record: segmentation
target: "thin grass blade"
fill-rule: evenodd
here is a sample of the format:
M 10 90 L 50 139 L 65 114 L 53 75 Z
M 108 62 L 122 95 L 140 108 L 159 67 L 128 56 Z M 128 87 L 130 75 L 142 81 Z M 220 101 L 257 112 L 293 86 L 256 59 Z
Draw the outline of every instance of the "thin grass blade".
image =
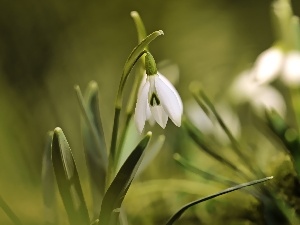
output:
M 273 178 L 274 177 L 268 177 L 261 179 L 252 181 L 247 183 L 245 183 L 232 187 L 229 188 L 217 193 L 197 200 L 189 203 L 184 206 L 179 210 L 170 218 L 166 224 L 167 225 L 171 225 L 178 220 L 185 211 L 191 207 L 198 204 L 203 202 L 214 198 L 231 192 L 253 185 L 267 181 Z
M 44 212 L 45 224 L 50 225 L 58 224 L 57 223 L 56 205 L 55 184 L 55 177 L 52 163 L 51 158 L 51 145 L 53 137 L 53 133 L 52 131 L 47 133 L 45 148 L 43 156 L 42 167 L 42 188 L 43 194 Z
M 187 118 L 183 118 L 182 123 L 184 128 L 187 132 L 188 134 L 199 147 L 200 147 L 208 154 L 216 160 L 225 165 L 232 170 L 238 172 L 238 174 L 249 180 L 249 177 L 242 171 L 236 166 L 226 159 L 216 152 L 219 152 L 213 148 L 215 147 L 211 144 L 211 143 L 207 141 L 207 139 L 202 132 L 197 129 Z
M 13 224 L 18 225 L 22 225 L 22 223 L 20 219 L 18 217 L 9 206 L 1 196 L 0 197 L 0 207 L 4 212 L 10 219 L 13 223 Z

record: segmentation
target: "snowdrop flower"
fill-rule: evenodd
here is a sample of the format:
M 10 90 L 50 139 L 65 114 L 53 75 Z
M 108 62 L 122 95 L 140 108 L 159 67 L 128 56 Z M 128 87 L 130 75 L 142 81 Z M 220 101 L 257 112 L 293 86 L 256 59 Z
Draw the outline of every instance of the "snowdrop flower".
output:
M 265 109 L 273 109 L 277 111 L 284 118 L 286 111 L 286 105 L 284 99 L 280 93 L 276 89 L 271 86 L 266 84 L 262 84 L 258 82 L 254 79 L 253 71 L 247 70 L 240 74 L 236 79 L 231 86 L 229 94 L 231 98 L 235 103 L 240 104 L 247 102 L 249 102 L 254 110 L 258 115 L 263 116 Z
M 294 50 L 289 51 L 285 52 L 278 47 L 271 47 L 259 55 L 254 65 L 253 71 L 255 79 L 260 83 L 267 83 L 272 81 L 279 76 L 284 83 L 288 86 L 300 86 L 300 51 Z
M 145 61 L 146 73 L 142 81 L 139 89 L 135 111 L 135 122 L 139 132 L 142 132 L 146 121 L 148 121 L 152 125 L 156 122 L 163 128 L 165 128 L 169 117 L 177 127 L 181 126 L 181 119 L 183 111 L 183 106 L 182 101 L 178 93 L 171 83 L 161 74 L 157 71 L 155 62 L 153 56 L 149 53 L 146 54 Z

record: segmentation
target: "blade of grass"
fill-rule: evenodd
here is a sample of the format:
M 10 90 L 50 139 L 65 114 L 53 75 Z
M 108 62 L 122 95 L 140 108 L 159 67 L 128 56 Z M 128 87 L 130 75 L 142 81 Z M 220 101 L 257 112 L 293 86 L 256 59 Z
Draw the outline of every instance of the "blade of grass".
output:
M 176 161 L 179 164 L 184 168 L 193 173 L 199 175 L 206 180 L 211 180 L 215 182 L 223 184 L 227 186 L 234 186 L 239 184 L 225 178 L 221 176 L 210 173 L 211 172 L 204 171 L 194 166 L 187 160 L 183 158 L 180 154 L 176 153 L 175 153 L 173 157 Z M 261 192 L 257 190 L 250 190 L 246 189 L 245 192 L 251 195 L 256 198 L 256 199 L 261 200 Z
M 206 137 L 203 134 L 203 133 L 198 130 L 187 118 L 183 118 L 182 123 L 184 128 L 196 144 L 200 147 L 208 154 L 216 160 L 225 165 L 232 170 L 236 172 L 241 176 L 247 180 L 249 180 L 249 179 L 248 175 L 247 175 L 236 166 L 226 159 L 217 153 L 218 151 L 214 149 L 214 148 L 211 143 L 208 142 Z
M 247 155 L 242 151 L 241 147 L 237 141 L 232 134 L 230 130 L 217 111 L 215 107 L 208 97 L 201 88 L 200 88 L 198 92 L 193 91 L 193 95 L 196 101 L 200 103 L 202 99 L 204 102 L 209 108 L 217 120 L 219 124 L 226 134 L 230 141 L 232 145 L 234 152 L 238 155 L 245 165 L 248 165 L 248 169 L 254 174 L 262 174 L 257 170 L 253 168 L 258 168 L 248 163 L 251 163 L 251 161 Z
M 4 200 L 0 195 L 0 207 L 15 225 L 22 225 L 21 221 L 20 220 L 13 211 Z
M 253 185 L 264 182 L 273 178 L 274 177 L 268 177 L 261 179 L 252 181 L 247 183 L 245 183 L 232 187 L 226 189 L 222 191 L 217 193 L 197 200 L 189 203 L 185 205 L 180 209 L 172 216 L 171 217 L 166 224 L 167 225 L 171 225 L 178 220 L 185 211 L 191 207 L 198 204 L 203 202 L 214 198 L 231 192 Z
M 112 182 L 104 196 L 101 207 L 99 218 L 100 225 L 111 225 L 113 221 L 115 221 L 117 214 L 119 214 L 114 211 L 119 209 L 128 190 L 135 176 L 144 154 L 144 151 L 148 144 L 153 133 L 148 132 L 146 136 L 142 139 L 135 149 L 132 152 L 121 167 L 116 176 Z
M 52 143 L 52 152 L 51 152 L 54 171 L 59 191 L 64 205 L 67 212 L 69 221 L 71 225 L 78 224 L 90 224 L 88 212 L 82 191 L 78 173 L 72 153 L 66 138 L 61 128 L 58 127 L 54 129 L 54 133 Z
M 230 186 L 235 185 L 237 185 L 238 184 L 220 176 L 217 176 L 213 174 L 202 170 L 192 165 L 191 164 L 190 162 L 177 153 L 175 153 L 173 157 L 178 164 L 189 171 L 201 176 L 203 178 L 207 180 L 211 180 L 220 183 Z
M 57 217 L 55 209 L 56 207 L 55 185 L 55 177 L 52 164 L 51 157 L 51 145 L 53 137 L 53 132 L 51 131 L 52 132 L 48 132 L 46 140 L 45 148 L 43 156 L 42 167 L 42 186 L 43 200 L 44 206 L 45 220 L 45 224 L 49 224 L 47 225 L 54 224 L 52 225 L 57 224 Z

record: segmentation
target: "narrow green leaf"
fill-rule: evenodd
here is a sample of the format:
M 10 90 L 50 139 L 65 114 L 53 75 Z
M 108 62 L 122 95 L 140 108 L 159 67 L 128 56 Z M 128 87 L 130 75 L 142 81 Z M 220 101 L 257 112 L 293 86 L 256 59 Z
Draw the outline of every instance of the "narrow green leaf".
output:
M 229 180 L 218 175 L 215 175 L 211 173 L 204 171 L 192 165 L 191 164 L 188 160 L 184 159 L 180 154 L 176 153 L 175 153 L 173 157 L 177 163 L 187 170 L 192 172 L 198 175 L 206 180 L 211 180 L 220 183 L 230 186 L 234 185 L 238 185 L 236 183 Z
M 184 206 L 179 210 L 170 218 L 166 224 L 167 225 L 171 225 L 178 220 L 185 211 L 191 207 L 198 204 L 203 202 L 228 193 L 244 188 L 248 186 L 254 185 L 259 183 L 264 182 L 273 178 L 274 177 L 268 177 L 261 179 L 252 181 L 247 183 L 245 183 L 232 187 L 226 189 L 222 191 L 217 193 L 197 200 L 189 203 Z
M 91 189 L 93 204 L 93 217 L 94 219 L 98 218 L 101 205 L 102 198 L 104 194 L 105 190 L 106 175 L 108 163 L 107 149 L 100 115 L 99 94 L 99 89 L 97 84 L 95 81 L 91 81 L 89 84 L 83 99 L 80 89 L 77 85 L 75 88 L 82 112 L 84 116 L 84 121 L 82 121 L 82 127 L 83 141 L 87 163 L 89 173 L 91 182 Z
M 52 132 L 48 132 L 46 140 L 45 148 L 43 156 L 42 167 L 42 184 L 43 200 L 44 206 L 45 220 L 45 224 L 57 224 L 56 206 L 55 185 L 55 177 L 53 169 L 53 167 L 51 159 L 51 145 L 53 137 L 53 132 L 51 131 Z
M 189 171 L 194 173 L 205 179 L 207 181 L 212 181 L 228 186 L 234 186 L 239 184 L 237 183 L 227 179 L 226 178 L 219 175 L 216 175 L 212 173 L 202 170 L 194 166 L 187 160 L 183 158 L 180 154 L 176 153 L 173 156 L 177 163 L 178 163 L 183 167 Z M 255 198 L 259 200 L 261 200 L 261 191 L 257 190 L 253 190 L 243 189 L 245 192 L 251 195 Z
M 138 12 L 134 11 L 133 10 L 130 14 L 134 21 L 136 28 L 138 36 L 138 42 L 140 42 L 146 38 L 147 34 L 144 24 Z
M 13 223 L 13 224 L 18 225 L 22 225 L 21 221 L 20 220 L 13 211 L 4 200 L 0 195 L 0 207 L 4 212 L 10 219 Z
M 72 153 L 66 138 L 61 128 L 58 127 L 54 129 L 54 133 L 52 143 L 52 152 L 51 152 L 54 171 L 59 191 L 68 216 L 69 221 L 71 225 L 78 224 L 90 224 L 88 212 L 81 187 L 78 172 L 73 158 Z
M 85 121 L 85 126 L 86 134 L 89 138 L 91 145 L 89 147 L 94 149 L 93 152 L 99 152 L 96 154 L 100 156 L 101 163 L 101 167 L 107 171 L 108 162 L 107 149 L 104 136 L 100 114 L 100 109 L 98 95 L 99 89 L 98 91 L 98 86 L 96 82 L 92 81 L 89 84 L 85 97 L 83 97 L 79 86 L 76 84 L 75 89 L 82 113 L 84 117 Z
M 182 122 L 183 126 L 189 135 L 198 146 L 200 147 L 208 154 L 216 160 L 225 165 L 232 170 L 238 172 L 238 174 L 242 176 L 247 179 L 249 179 L 249 177 L 242 171 L 236 166 L 225 158 L 220 155 L 219 153 L 210 142 L 207 141 L 207 139 L 202 132 L 197 129 L 187 118 L 183 118 Z
M 193 92 L 193 96 L 200 106 L 201 106 L 201 99 L 213 114 L 217 120 L 220 126 L 223 130 L 231 142 L 232 148 L 235 153 L 243 162 L 253 174 L 257 174 L 262 173 L 256 169 L 258 167 L 251 165 L 252 161 L 246 153 L 246 151 L 243 151 L 240 145 L 233 135 L 228 127 L 216 109 L 214 105 L 209 98 L 201 88 L 196 92 Z
M 105 194 L 103 199 L 99 219 L 100 225 L 112 225 L 118 215 L 118 213 L 114 210 L 118 210 L 120 208 L 124 198 L 131 184 L 131 183 L 135 176 L 144 154 L 144 151 L 148 144 L 153 133 L 148 132 L 146 136 L 142 139 L 135 149 L 132 152 L 124 163 L 121 167 Z

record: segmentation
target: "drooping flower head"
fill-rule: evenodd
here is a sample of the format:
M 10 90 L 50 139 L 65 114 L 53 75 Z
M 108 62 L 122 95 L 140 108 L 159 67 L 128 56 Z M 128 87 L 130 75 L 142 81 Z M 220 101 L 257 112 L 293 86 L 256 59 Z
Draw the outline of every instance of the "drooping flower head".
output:
M 169 117 L 176 126 L 180 127 L 183 108 L 182 101 L 178 93 L 172 84 L 168 80 L 168 79 L 158 72 L 156 66 L 153 56 L 148 52 L 145 59 L 145 65 L 146 73 L 144 76 L 139 89 L 135 111 L 135 122 L 139 132 L 142 132 L 146 121 L 148 121 L 152 125 L 156 122 L 163 128 L 165 128 Z
M 296 87 L 300 85 L 300 51 L 296 50 L 285 51 L 277 47 L 271 47 L 259 55 L 254 65 L 253 72 L 256 81 L 262 84 L 268 83 L 272 81 L 278 77 L 280 77 L 284 84 L 290 87 L 296 86 Z

